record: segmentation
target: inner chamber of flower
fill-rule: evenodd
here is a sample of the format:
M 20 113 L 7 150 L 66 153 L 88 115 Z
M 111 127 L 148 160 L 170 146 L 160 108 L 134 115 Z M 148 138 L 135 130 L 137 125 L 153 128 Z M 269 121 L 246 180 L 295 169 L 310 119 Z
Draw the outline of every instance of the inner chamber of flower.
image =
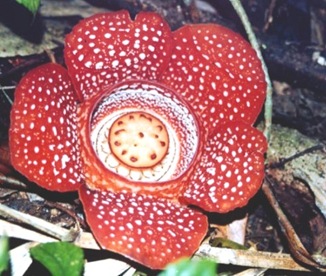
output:
M 94 107 L 90 124 L 92 145 L 98 157 L 105 166 L 109 170 L 131 180 L 145 182 L 162 182 L 174 179 L 186 172 L 197 153 L 199 142 L 199 130 L 197 120 L 188 106 L 184 103 L 169 89 L 159 84 L 139 81 L 133 82 L 128 81 L 117 85 L 103 96 Z

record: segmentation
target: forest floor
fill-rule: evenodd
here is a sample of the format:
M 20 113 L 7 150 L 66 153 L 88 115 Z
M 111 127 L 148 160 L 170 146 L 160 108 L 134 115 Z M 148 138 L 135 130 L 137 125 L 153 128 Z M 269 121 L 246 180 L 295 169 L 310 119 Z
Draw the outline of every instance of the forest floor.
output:
M 259 42 L 273 85 L 273 125 L 266 167 L 266 179 L 264 187 L 241 213 L 233 216 L 242 217 L 244 212 L 249 214 L 246 230 L 245 245 L 263 252 L 288 253 L 300 264 L 311 270 L 312 254 L 318 254 L 326 258 L 326 114 L 326 0 L 287 0 L 283 1 L 265 0 L 245 0 L 242 1 Z M 42 7 L 34 19 L 23 9 L 9 1 L 6 10 L 0 8 L 0 114 L 1 170 L 0 203 L 25 213 L 38 217 L 65 228 L 75 227 L 77 219 L 83 229 L 88 230 L 87 225 L 83 219 L 82 208 L 76 194 L 69 194 L 64 196 L 42 190 L 16 173 L 8 163 L 8 134 L 11 105 L 14 98 L 14 89 L 22 76 L 32 68 L 48 61 L 48 54 L 43 49 L 51 50 L 58 63 L 63 63 L 63 38 L 82 17 L 86 17 L 97 12 L 118 10 L 124 8 L 134 15 L 142 10 L 156 11 L 163 15 L 174 30 L 187 23 L 198 23 L 215 22 L 229 27 L 246 37 L 242 24 L 228 1 L 185 1 L 179 0 L 159 1 L 121 0 L 117 1 L 91 0 L 84 2 L 80 0 L 62 1 L 42 1 Z M 221 231 L 218 225 L 225 225 L 233 219 L 211 215 L 211 236 L 215 238 L 216 232 Z M 312 272 L 287 270 L 281 268 L 259 272 L 265 275 L 305 275 Z M 219 269 L 232 275 L 244 270 L 244 265 L 239 266 L 222 264 Z M 11 182 L 6 181 L 5 176 L 28 184 L 28 188 L 18 188 Z M 91 250 L 88 254 L 89 260 L 96 259 L 98 254 Z M 11 248 L 22 243 L 21 239 L 11 240 Z M 40 269 L 36 263 L 29 270 Z M 293 232 L 299 237 L 300 243 L 297 242 Z M 280 218 L 280 212 L 285 215 L 284 219 Z M 272 203 L 274 198 L 278 205 Z M 33 275 L 27 271 L 25 275 Z

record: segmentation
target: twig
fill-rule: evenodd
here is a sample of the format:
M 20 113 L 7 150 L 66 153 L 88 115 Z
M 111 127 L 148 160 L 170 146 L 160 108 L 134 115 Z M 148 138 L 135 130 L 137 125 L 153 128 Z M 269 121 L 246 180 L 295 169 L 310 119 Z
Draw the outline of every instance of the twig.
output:
M 0 204 L 0 216 L 7 218 L 13 218 L 23 223 L 25 223 L 29 225 L 54 237 L 63 241 L 74 241 L 77 237 L 79 233 L 76 230 L 72 229 L 68 230 L 55 225 L 44 220 L 18 211 L 10 208 L 2 204 Z
M 0 86 L 2 90 L 12 90 L 16 89 L 16 86 L 12 85 L 14 86 Z
M 25 275 L 26 272 L 32 263 L 32 259 L 29 253 L 29 249 L 32 247 L 37 245 L 37 243 L 35 242 L 29 242 L 21 245 L 11 250 L 10 251 L 11 276 L 12 275 L 17 276 L 19 276 Z
M 23 239 L 29 241 L 34 241 L 40 243 L 44 243 L 49 242 L 56 241 L 56 239 L 45 235 L 40 233 L 33 230 L 30 230 L 18 225 L 11 223 L 7 221 L 3 220 L 0 219 L 0 226 L 1 232 L 0 230 L 0 235 L 5 235 L 9 237 L 10 238 L 14 238 Z
M 265 120 L 264 134 L 269 141 L 270 136 L 272 121 L 272 86 L 271 81 L 269 77 L 268 70 L 263 58 L 262 54 L 260 50 L 260 46 L 254 33 L 251 26 L 250 22 L 242 5 L 240 0 L 229 0 L 233 6 L 239 17 L 243 25 L 248 36 L 250 42 L 262 64 L 262 68 L 264 72 L 267 85 L 266 95 L 265 108 L 264 114 Z
M 267 18 L 265 24 L 263 28 L 263 31 L 266 32 L 270 26 L 270 25 L 273 21 L 273 14 L 276 4 L 277 0 L 272 0 L 269 6 L 268 11 Z
M 103 271 L 106 271 L 109 266 L 110 270 L 110 275 L 134 275 L 136 269 L 132 267 L 128 264 L 122 261 L 110 258 L 106 259 L 102 259 L 97 261 L 89 261 L 85 262 L 84 267 L 84 276 L 92 276 L 98 274 L 103 275 Z M 30 255 L 30 249 L 40 244 L 37 242 L 27 242 L 11 250 L 10 251 L 11 269 L 12 275 L 19 276 L 26 275 L 26 272 L 32 263 L 34 261 Z
M 225 248 L 212 247 L 207 244 L 202 244 L 199 249 L 195 254 L 195 258 L 201 258 L 210 259 L 220 264 L 226 264 L 237 265 L 247 267 L 257 267 L 264 268 L 281 270 L 304 271 L 309 271 L 308 269 L 302 266 L 293 260 L 290 254 L 265 252 L 252 250 L 241 250 Z M 322 261 L 326 261 L 324 256 Z
M 291 252 L 295 259 L 313 268 L 316 268 L 321 270 L 326 268 L 325 265 L 325 261 L 320 263 L 312 257 L 306 249 L 282 210 L 273 193 L 271 185 L 271 180 L 266 176 L 262 186 L 262 189 L 270 204 L 273 208 L 278 218 L 279 224 L 283 233 L 284 233 L 288 241 L 289 248 Z
M 12 86 L 8 87 L 4 87 L 0 85 L 1 90 L 5 97 L 8 101 L 10 104 L 11 106 L 13 103 L 13 102 L 6 92 L 5 89 L 15 89 L 15 87 L 13 88 L 10 87 Z
M 229 264 L 250 267 L 258 267 L 270 269 L 290 270 L 299 271 L 309 271 L 308 269 L 300 265 L 293 260 L 289 254 L 264 252 L 251 250 L 243 250 L 212 247 L 208 244 L 204 242 L 194 256 L 194 258 L 209 258 L 221 264 Z M 42 243 L 47 242 L 55 241 L 55 239 L 32 230 L 29 230 L 22 227 L 0 219 L 0 227 L 10 238 L 18 238 Z M 89 249 L 99 250 L 101 249 L 91 233 L 87 232 L 81 232 L 77 239 L 73 242 L 82 248 Z M 320 256 L 320 262 L 326 262 L 324 257 Z
M 0 174 L 0 184 L 5 183 L 7 183 L 11 185 L 16 188 L 21 188 L 26 189 L 29 187 L 26 184 L 12 177 L 6 176 L 1 173 Z
M 1 231 L 5 233 L 9 238 L 17 238 L 30 241 L 34 241 L 40 243 L 50 242 L 58 240 L 48 236 L 35 231 L 27 229 L 23 227 L 0 219 L 0 227 Z M 88 232 L 80 232 L 78 237 L 75 239 L 73 243 L 83 248 L 90 249 L 99 250 L 101 249 L 94 238 L 92 234 Z M 50 223 L 52 226 L 56 226 Z
M 54 53 L 49 49 L 45 49 L 45 53 L 48 55 L 48 59 L 49 58 L 51 63 L 57 63 L 56 60 Z

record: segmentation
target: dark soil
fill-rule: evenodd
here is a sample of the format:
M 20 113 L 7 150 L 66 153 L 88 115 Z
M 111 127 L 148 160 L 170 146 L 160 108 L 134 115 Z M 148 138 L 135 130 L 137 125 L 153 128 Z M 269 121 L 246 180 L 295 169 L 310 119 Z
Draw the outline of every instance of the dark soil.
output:
M 278 124 L 299 130 L 301 133 L 325 143 L 326 139 L 326 50 L 325 46 L 326 34 L 326 0 L 286 0 L 282 1 L 264 0 L 244 0 L 243 3 L 262 47 L 263 54 L 274 85 L 273 102 L 273 121 Z M 210 12 L 196 7 L 192 1 L 172 0 L 167 1 L 151 0 L 88 0 L 91 4 L 113 10 L 126 8 L 134 15 L 142 10 L 156 11 L 164 15 L 174 30 L 186 23 L 213 22 L 225 25 L 245 35 L 243 28 L 236 14 L 227 0 L 215 1 L 204 1 L 211 5 L 215 12 Z M 32 184 L 28 187 L 28 191 L 14 188 L 4 182 L 0 189 L 0 202 L 13 208 L 47 220 L 67 228 L 74 226 L 77 218 L 87 230 L 87 226 L 83 221 L 83 215 L 81 207 L 75 194 L 64 196 L 44 191 Z M 312 253 L 317 243 L 324 244 L 324 254 L 326 254 L 326 240 L 315 240 L 325 229 L 326 221 L 320 218 L 320 214 L 314 203 L 314 197 L 308 189 L 295 183 L 291 186 L 276 183 L 275 189 L 277 197 L 308 250 Z M 248 208 L 250 215 L 247 230 L 246 245 L 255 247 L 259 250 L 274 252 L 289 252 L 287 242 L 278 225 L 278 219 L 261 191 L 252 201 Z M 0 58 L 0 86 L 15 86 L 23 75 L 32 68 L 49 60 L 46 54 L 23 57 Z M 15 89 L 9 89 L 4 93 L 0 93 L 0 141 L 5 149 L 8 142 L 9 115 L 11 106 L 7 96 L 13 101 Z M 0 160 L 4 167 L 0 167 L 5 174 L 28 182 L 15 172 L 4 160 L 6 156 L 3 152 Z M 306 275 L 303 273 L 270 271 L 264 275 Z M 62 45 L 53 51 L 58 62 L 63 63 Z M 76 17 L 65 18 L 68 33 L 76 21 Z M 221 266 L 220 270 L 236 272 L 240 268 Z M 16 32 L 24 36 L 32 30 L 21 29 Z M 42 19 L 38 14 L 33 24 L 38 24 Z M 12 26 L 9 18 L 5 18 L 7 25 Z M 39 198 L 33 196 L 34 193 L 43 196 Z M 22 22 L 15 22 L 18 26 Z

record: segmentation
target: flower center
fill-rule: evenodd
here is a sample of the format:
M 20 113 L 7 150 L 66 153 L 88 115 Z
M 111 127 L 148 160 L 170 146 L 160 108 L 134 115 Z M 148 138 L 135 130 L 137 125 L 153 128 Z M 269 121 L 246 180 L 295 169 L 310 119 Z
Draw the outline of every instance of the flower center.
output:
M 134 168 L 150 168 L 156 165 L 166 156 L 169 145 L 169 139 L 168 132 L 164 124 L 158 119 L 149 113 L 141 112 L 130 112 L 120 117 L 114 121 L 109 131 L 109 145 L 112 152 L 118 160 L 127 166 Z
M 196 118 L 187 105 L 180 100 L 172 91 L 162 85 L 141 81 L 127 81 L 123 83 L 118 84 L 100 98 L 94 108 L 91 119 L 90 126 L 91 143 L 96 154 L 99 159 L 107 169 L 121 176 L 134 181 L 149 182 L 163 182 L 178 178 L 187 171 L 196 155 L 199 142 L 199 131 Z

